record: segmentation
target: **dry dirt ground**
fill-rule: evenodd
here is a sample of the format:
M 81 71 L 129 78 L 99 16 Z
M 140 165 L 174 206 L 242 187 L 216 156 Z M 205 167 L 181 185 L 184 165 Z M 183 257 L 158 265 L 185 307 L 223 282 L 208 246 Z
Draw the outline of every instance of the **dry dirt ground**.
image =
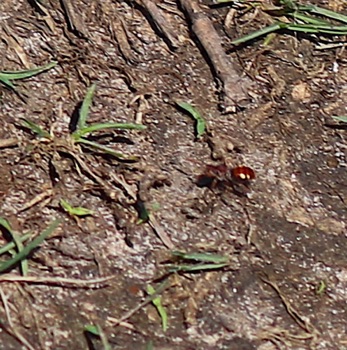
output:
M 16 232 L 40 234 L 54 218 L 61 218 L 61 224 L 29 258 L 29 277 L 22 277 L 18 267 L 0 276 L 1 318 L 0 349 L 106 349 L 99 337 L 86 335 L 85 325 L 100 325 L 112 349 L 226 349 L 230 350 L 319 349 L 347 349 L 347 329 L 346 128 L 330 117 L 334 115 L 346 115 L 347 61 L 343 43 L 323 49 L 319 46 L 322 40 L 329 44 L 329 38 L 283 33 L 274 37 L 266 47 L 261 39 L 239 49 L 232 49 L 231 40 L 269 23 L 270 17 L 258 10 L 242 11 L 229 6 L 211 7 L 201 3 L 201 8 L 214 25 L 232 65 L 252 83 L 247 88 L 249 102 L 234 113 L 224 113 L 221 104 L 221 86 L 216 79 L 208 57 L 192 32 L 189 19 L 176 2 L 158 1 L 157 8 L 173 30 L 174 46 L 151 21 L 150 3 L 104 0 L 46 1 L 2 0 L 0 4 L 1 55 L 0 71 L 21 70 L 57 62 L 55 67 L 31 78 L 15 82 L 16 92 L 1 86 L 0 117 L 1 162 L 0 175 L 0 216 L 8 220 Z M 138 162 L 126 162 L 70 144 L 65 152 L 60 145 L 69 139 L 69 128 L 91 83 L 97 85 L 88 122 L 135 122 L 147 125 L 144 131 L 113 131 L 93 133 L 93 139 L 128 156 L 139 156 Z M 170 276 L 161 297 L 168 315 L 168 329 L 164 333 L 156 308 L 146 298 L 148 284 L 158 288 L 164 269 L 163 262 L 170 257 L 170 250 L 219 253 L 229 258 L 226 268 Z M 245 165 L 255 170 L 256 176 L 247 193 L 237 193 L 228 186 L 210 188 L 197 186 L 196 178 L 203 173 L 206 164 L 218 165 L 224 162 L 230 167 Z M 197 140 L 194 131 L 194 120 L 175 107 L 174 100 L 189 102 L 201 112 L 208 125 L 209 135 Z M 24 117 L 51 131 L 53 141 L 39 140 L 20 124 Z M 83 218 L 70 217 L 59 205 L 61 199 L 94 211 L 94 215 Z M 139 199 L 144 202 L 156 220 L 137 225 Z M 315 4 L 343 13 L 347 12 L 342 1 L 326 0 Z M 157 235 L 167 234 L 173 246 L 169 250 Z M 112 276 L 105 282 L 92 279 Z

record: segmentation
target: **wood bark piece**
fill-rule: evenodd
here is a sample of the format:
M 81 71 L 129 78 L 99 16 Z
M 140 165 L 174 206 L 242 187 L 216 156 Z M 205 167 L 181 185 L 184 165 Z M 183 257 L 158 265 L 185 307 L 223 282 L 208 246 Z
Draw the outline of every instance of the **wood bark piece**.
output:
M 170 49 L 175 49 L 179 47 L 179 43 L 176 37 L 174 29 L 170 26 L 170 22 L 168 20 L 165 16 L 162 10 L 151 0 L 136 0 L 136 3 L 143 7 L 148 13 L 151 17 L 159 31 L 166 39 L 168 45 Z
M 181 6 L 188 16 L 192 24 L 192 29 L 209 58 L 218 79 L 221 81 L 223 89 L 223 95 L 222 108 L 225 113 L 234 113 L 238 107 L 245 107 L 249 102 L 249 97 L 246 90 L 251 86 L 251 82 L 247 76 L 241 76 L 235 68 L 231 57 L 228 57 L 224 50 L 219 36 L 209 18 L 204 14 L 196 1 L 192 0 L 179 0 Z

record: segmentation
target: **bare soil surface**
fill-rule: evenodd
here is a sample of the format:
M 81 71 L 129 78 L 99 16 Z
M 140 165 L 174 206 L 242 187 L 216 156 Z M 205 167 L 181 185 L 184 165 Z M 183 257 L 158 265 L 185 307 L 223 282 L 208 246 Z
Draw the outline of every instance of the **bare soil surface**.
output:
M 247 88 L 249 101 L 234 113 L 223 113 L 222 90 L 208 57 L 192 32 L 189 18 L 175 2 L 161 1 L 156 3 L 175 39 L 174 46 L 153 22 L 144 2 L 98 1 L 43 1 L 39 7 L 35 1 L 3 0 L 0 4 L 0 71 L 10 71 L 28 69 L 56 61 L 55 67 L 31 78 L 15 81 L 15 92 L 1 86 L 0 115 L 0 216 L 8 220 L 15 231 L 21 234 L 31 231 L 39 235 L 56 217 L 62 220 L 58 228 L 29 258 L 29 276 L 21 281 L 20 267 L 0 275 L 1 316 L 0 349 L 104 349 L 101 339 L 84 334 L 85 325 L 100 325 L 112 349 L 148 349 L 150 341 L 157 350 L 220 349 L 236 350 L 313 349 L 347 349 L 347 223 L 346 128 L 332 119 L 332 115 L 346 115 L 347 77 L 346 51 L 342 44 L 324 50 L 318 45 L 324 37 L 280 33 L 265 47 L 260 40 L 241 48 L 233 48 L 231 40 L 270 23 L 270 17 L 258 10 L 240 13 L 227 6 L 214 8 L 200 3 L 203 12 L 211 21 L 235 70 L 250 82 Z M 159 315 L 151 302 L 141 306 L 147 295 L 147 285 L 160 286 L 157 278 L 166 273 L 162 263 L 170 257 L 170 250 L 217 253 L 229 257 L 229 266 L 211 271 L 171 275 L 161 296 L 169 318 L 169 329 L 164 333 Z M 93 139 L 128 156 L 138 156 L 137 162 L 121 161 L 68 143 L 71 122 L 92 82 L 97 84 L 88 122 L 143 123 L 147 130 L 121 130 L 93 133 Z M 195 181 L 207 164 L 218 165 L 223 163 L 231 168 L 244 165 L 255 170 L 256 178 L 245 193 L 237 193 L 231 186 L 199 187 Z M 200 139 L 195 138 L 194 120 L 175 106 L 175 101 L 189 102 L 199 110 L 208 124 L 208 135 Z M 82 218 L 71 217 L 59 205 L 61 199 L 94 211 L 94 215 Z M 53 140 L 41 140 L 20 125 L 24 117 L 50 131 Z M 139 225 L 136 205 L 141 199 L 156 220 Z M 313 3 L 343 13 L 347 12 L 343 1 L 331 0 Z M 168 250 L 157 232 L 167 234 L 173 246 Z M 84 285 L 83 281 L 111 276 L 109 280 Z

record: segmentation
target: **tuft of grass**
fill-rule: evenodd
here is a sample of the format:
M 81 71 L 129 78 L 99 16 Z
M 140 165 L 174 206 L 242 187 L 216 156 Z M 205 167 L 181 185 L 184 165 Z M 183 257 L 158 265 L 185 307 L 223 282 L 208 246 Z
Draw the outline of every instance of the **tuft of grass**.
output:
M 39 67 L 28 70 L 16 71 L 0 71 L 0 83 L 2 83 L 9 88 L 15 91 L 15 87 L 12 81 L 17 80 L 28 78 L 29 78 L 54 67 L 57 65 L 57 62 L 52 62 L 48 64 L 40 67 Z
M 100 131 L 109 129 L 134 130 L 142 130 L 146 129 L 146 126 L 141 124 L 125 123 L 110 123 L 112 122 L 103 123 L 87 124 L 87 121 L 94 94 L 96 88 L 96 84 L 92 84 L 89 88 L 83 101 L 79 113 L 75 131 L 70 135 L 75 143 L 79 143 L 95 151 L 98 151 L 115 157 L 119 159 L 135 161 L 139 158 L 132 156 L 128 157 L 119 152 L 114 151 L 113 149 L 107 146 L 102 145 L 94 141 L 88 140 L 86 137 L 90 134 L 96 131 Z
M 303 5 L 291 0 L 279 0 L 279 6 L 275 7 L 268 7 L 258 4 L 264 12 L 266 12 L 275 18 L 286 16 L 288 20 L 288 22 L 277 20 L 271 25 L 232 41 L 232 45 L 238 45 L 246 43 L 268 34 L 282 30 L 286 30 L 294 32 L 300 32 L 312 34 L 337 35 L 347 35 L 347 25 L 338 25 L 331 21 L 347 23 L 347 16 L 313 5 Z M 246 0 L 244 3 L 247 4 Z
M 74 144 L 80 144 L 91 150 L 110 155 L 118 159 L 132 161 L 136 161 L 140 158 L 136 156 L 126 156 L 120 152 L 118 152 L 107 146 L 98 143 L 87 138 L 94 132 L 111 129 L 126 130 L 145 130 L 146 126 L 141 124 L 127 123 L 116 123 L 110 122 L 102 123 L 88 124 L 87 121 L 94 94 L 96 88 L 96 84 L 92 84 L 89 88 L 83 101 L 80 109 L 76 123 L 76 129 L 70 136 L 71 143 L 60 142 L 60 145 L 64 145 L 68 150 Z M 48 132 L 33 122 L 27 119 L 22 119 L 22 125 L 41 138 L 53 140 L 53 136 Z
M 25 260 L 31 252 L 41 244 L 59 225 L 61 222 L 60 220 L 56 219 L 38 236 L 25 246 L 23 245 L 21 240 L 17 236 L 15 239 L 12 233 L 13 240 L 15 244 L 18 251 L 12 258 L 5 261 L 0 264 L 0 273 L 4 272 L 15 266 L 19 261 L 22 265 L 22 271 L 24 275 L 23 266 L 23 260 Z M 9 232 L 9 228 L 12 231 L 6 219 L 1 219 L 1 226 Z M 20 247 L 21 248 L 17 247 L 19 242 Z M 27 267 L 25 271 L 27 274 Z
M 206 132 L 206 123 L 204 119 L 200 113 L 190 104 L 185 102 L 179 101 L 174 102 L 182 109 L 187 113 L 193 117 L 194 120 L 195 118 L 196 123 L 195 130 L 197 139 L 200 139 Z

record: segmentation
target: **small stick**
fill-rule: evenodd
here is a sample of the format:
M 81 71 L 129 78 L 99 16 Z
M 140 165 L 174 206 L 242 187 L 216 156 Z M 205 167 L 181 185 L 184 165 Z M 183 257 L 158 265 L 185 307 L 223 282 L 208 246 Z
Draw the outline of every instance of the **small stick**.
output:
M 218 79 L 221 80 L 223 87 L 223 103 L 222 107 L 225 113 L 232 113 L 236 112 L 237 107 L 243 107 L 248 104 L 249 97 L 246 91 L 251 84 L 247 76 L 241 77 L 234 67 L 234 64 L 231 58 L 227 56 L 222 46 L 221 40 L 209 18 L 204 14 L 198 4 L 195 0 L 179 0 L 182 7 L 186 12 L 192 23 L 192 29 L 208 56 Z
M 110 317 L 107 317 L 107 321 L 108 321 L 113 324 L 119 325 L 134 331 L 136 330 L 134 326 L 131 324 L 127 322 L 121 322 L 116 318 L 112 317 L 108 316 Z
M 19 141 L 17 138 L 9 138 L 5 139 L 0 139 L 0 149 L 3 148 L 13 147 L 18 145 Z
M 19 209 L 17 213 L 19 213 L 25 211 L 39 203 L 45 199 L 52 197 L 53 193 L 53 191 L 52 189 L 48 189 L 43 192 L 39 194 L 32 199 L 30 201 L 23 205 L 23 207 Z
M 150 214 L 149 217 L 149 223 L 152 228 L 162 242 L 168 249 L 173 250 L 175 247 L 173 243 L 170 238 L 165 231 L 159 224 L 155 217 L 154 216 Z
M 167 39 L 169 48 L 172 49 L 176 49 L 179 47 L 179 43 L 176 37 L 174 29 L 170 25 L 168 20 L 163 13 L 163 11 L 151 0 L 136 0 L 136 3 L 145 8 L 145 9 L 151 17 L 161 34 Z

